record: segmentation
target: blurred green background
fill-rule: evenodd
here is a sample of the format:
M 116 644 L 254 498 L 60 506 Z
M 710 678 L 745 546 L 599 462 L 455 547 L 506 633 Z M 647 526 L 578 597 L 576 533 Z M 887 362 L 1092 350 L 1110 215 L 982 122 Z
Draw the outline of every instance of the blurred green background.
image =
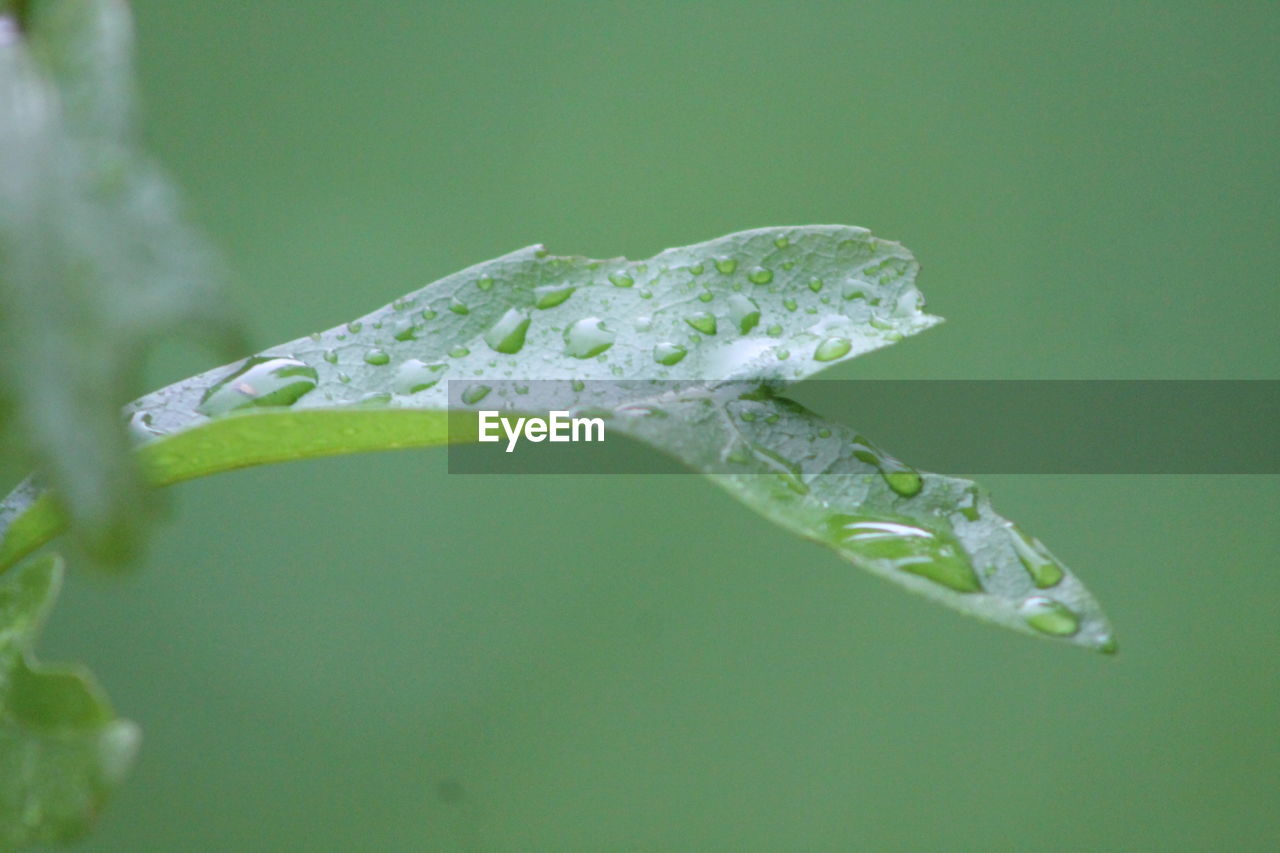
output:
M 1280 848 L 1280 544 L 1280 477 L 986 477 L 1000 509 L 1048 542 L 1101 597 L 1118 629 L 1122 654 L 1112 660 L 1002 632 L 915 599 L 762 522 L 696 477 L 448 477 L 443 452 L 404 452 L 244 471 L 174 488 L 172 517 L 142 571 L 122 582 L 75 577 L 41 647 L 45 658 L 85 659 L 146 736 L 135 774 L 84 851 L 969 850 L 1271 851 Z M 947 325 L 831 372 L 842 378 L 1280 378 L 1277 132 L 1280 128 L 1280 6 L 1272 2 L 650 3 L 144 2 L 136 5 L 146 134 L 225 255 L 257 348 L 335 325 L 451 271 L 537 241 L 561 253 L 632 257 L 750 227 L 817 222 L 856 223 L 911 246 L 925 266 L 920 285 Z M 170 343 L 149 364 L 153 386 L 209 367 L 209 354 Z

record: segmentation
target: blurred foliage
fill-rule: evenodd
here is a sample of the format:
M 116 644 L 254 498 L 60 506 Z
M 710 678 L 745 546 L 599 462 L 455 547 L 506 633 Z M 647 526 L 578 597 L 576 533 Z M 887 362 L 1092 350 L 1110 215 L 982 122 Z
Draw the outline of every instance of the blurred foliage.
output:
M 139 373 L 148 344 L 178 333 L 208 342 L 229 355 L 244 347 L 211 270 L 215 266 L 204 242 L 182 219 L 173 188 L 137 144 L 131 61 L 133 28 L 124 0 L 41 0 L 23 4 L 0 20 L 0 314 L 0 337 L 5 341 L 5 357 L 0 360 L 0 416 L 4 453 L 29 462 L 56 489 L 71 519 L 75 542 L 96 560 L 117 565 L 135 552 L 148 498 L 129 455 L 118 407 L 139 392 Z

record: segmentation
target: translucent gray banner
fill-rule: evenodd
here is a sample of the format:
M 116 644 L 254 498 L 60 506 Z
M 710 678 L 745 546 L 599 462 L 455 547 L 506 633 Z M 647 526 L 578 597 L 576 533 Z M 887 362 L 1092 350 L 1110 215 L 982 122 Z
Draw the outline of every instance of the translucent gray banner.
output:
M 837 380 L 770 388 L 766 395 L 793 400 L 834 425 L 850 427 L 889 454 L 918 469 L 956 474 L 1280 474 L 1280 380 Z M 638 442 L 633 436 L 676 435 L 681 430 L 706 430 L 705 408 L 690 408 L 688 401 L 707 396 L 728 420 L 753 418 L 749 401 L 762 395 L 758 383 L 726 384 L 637 380 L 449 382 L 451 412 L 450 472 L 466 474 L 625 474 L 688 473 L 687 469 Z M 527 436 L 528 419 L 512 443 L 512 420 L 505 428 L 489 416 L 489 441 L 477 441 L 482 410 L 510 419 L 524 415 L 549 421 L 544 439 Z M 763 443 L 769 440 L 767 424 L 751 423 L 752 434 Z M 817 473 L 801 458 L 796 461 L 802 473 Z M 602 440 L 595 440 L 595 423 L 602 425 Z

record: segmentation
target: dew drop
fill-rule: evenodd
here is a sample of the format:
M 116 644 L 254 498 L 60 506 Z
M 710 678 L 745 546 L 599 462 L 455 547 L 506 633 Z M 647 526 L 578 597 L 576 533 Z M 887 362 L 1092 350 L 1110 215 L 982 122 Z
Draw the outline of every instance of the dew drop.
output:
M 760 323 L 760 310 L 756 303 L 750 299 L 739 294 L 735 294 L 729 298 L 728 303 L 730 316 L 742 334 L 747 334 Z
M 892 491 L 903 497 L 914 497 L 923 489 L 923 481 L 921 475 L 914 469 L 876 447 L 864 438 L 857 436 L 853 445 L 853 456 L 861 461 L 876 466 L 882 478 Z
M 251 406 L 289 406 L 316 387 L 318 380 L 317 370 L 304 362 L 288 357 L 255 356 L 247 360 L 239 369 L 220 380 L 204 393 L 196 409 L 206 415 L 214 416 Z
M 398 341 L 408 341 L 415 340 L 420 329 L 410 321 L 401 321 L 397 326 L 394 335 L 394 339 Z
M 621 288 L 631 288 L 634 284 L 634 280 L 631 276 L 621 273 L 615 273 L 608 276 L 610 282 L 615 286 Z
M 828 428 L 823 427 L 819 429 L 817 433 L 818 437 L 823 438 L 828 438 L 832 435 L 832 431 Z
M 779 349 L 776 351 L 776 355 L 779 360 L 786 360 L 790 358 L 790 354 L 789 350 L 785 349 Z
M 351 334 L 359 333 L 362 330 L 363 326 L 362 322 L 357 321 L 348 322 L 346 327 Z
M 689 267 L 689 272 L 695 276 L 701 275 L 704 272 L 705 268 L 704 264 L 700 262 L 696 264 Z
M 697 312 L 685 317 L 685 322 L 693 328 L 698 331 L 708 335 L 715 335 L 717 331 L 717 322 L 715 316 L 708 312 Z
M 459 345 L 449 350 L 448 355 L 454 358 L 462 358 L 470 355 L 470 351 L 467 347 Z
M 798 305 L 795 299 L 788 297 L 783 300 L 783 304 L 787 311 L 793 311 L 793 312 L 797 310 Z
M 755 267 L 748 275 L 748 279 L 753 283 L 757 285 L 762 285 L 770 283 L 774 277 L 772 270 L 762 267 Z
M 334 350 L 330 349 L 324 351 L 323 358 L 327 363 L 334 364 L 338 363 L 338 353 Z
M 1080 628 L 1079 616 L 1062 603 L 1044 596 L 1034 596 L 1024 601 L 1019 608 L 1019 613 L 1027 624 L 1034 629 L 1050 636 L 1061 637 L 1073 636 Z
M 430 388 L 437 384 L 440 378 L 440 374 L 447 366 L 441 363 L 429 364 L 417 359 L 408 359 L 398 367 L 393 382 L 393 388 L 397 394 L 407 395 L 417 393 Z
M 382 349 L 374 348 L 366 352 L 363 357 L 364 361 L 368 364 L 374 366 L 381 366 L 390 363 L 390 355 Z
M 422 318 L 426 320 L 431 320 L 437 317 L 437 312 L 433 310 L 428 308 L 429 309 L 424 309 L 421 313 Z
M 780 249 L 788 247 L 790 243 L 788 236 L 778 236 L 773 241 L 775 246 Z
M 738 263 L 736 259 L 729 258 L 727 259 L 716 259 L 715 265 L 720 274 L 729 275 L 735 272 Z
M 766 334 L 771 337 L 781 337 L 784 331 L 782 325 L 774 324 L 767 328 Z
M 842 550 L 892 569 L 923 577 L 957 592 L 972 593 L 982 591 L 981 583 L 958 543 L 940 533 L 893 520 L 862 516 L 835 514 L 826 519 L 826 538 Z
M 1037 588 L 1044 589 L 1056 586 L 1065 577 L 1062 567 L 1038 539 L 1026 535 L 1014 525 L 1010 525 L 1009 531 L 1017 555 Z
M 468 306 L 455 296 L 450 299 L 449 310 L 458 315 L 467 315 L 471 312 Z
M 531 322 L 529 316 L 518 309 L 511 308 L 482 336 L 486 343 L 496 352 L 507 354 L 514 354 L 520 351 L 524 345 L 527 330 Z
M 547 285 L 535 289 L 535 307 L 539 309 L 549 309 L 560 305 L 571 297 L 576 290 L 575 286 Z
M 842 296 L 844 300 L 863 299 L 867 298 L 865 292 L 860 286 L 852 284 L 846 284 L 842 289 Z
M 468 386 L 460 395 L 462 402 L 468 405 L 473 405 L 479 402 L 487 396 L 492 390 L 491 386 L 480 384 Z
M 660 364 L 667 366 L 675 365 L 686 357 L 688 350 L 683 345 L 667 342 L 656 344 L 653 350 L 653 356 L 655 361 Z
M 821 342 L 815 350 L 813 357 L 816 361 L 827 362 L 838 359 L 849 353 L 852 346 L 850 340 L 840 337 L 830 337 Z
M 591 358 L 604 352 L 614 344 L 614 334 L 606 328 L 603 321 L 596 317 L 587 317 L 579 320 L 566 329 L 563 336 L 566 344 L 566 354 L 579 359 Z
M 482 277 L 476 281 L 477 288 L 482 291 L 488 291 L 492 289 L 494 282 L 492 278 L 488 277 Z
M 706 303 L 713 301 L 714 296 L 711 292 L 705 291 L 700 293 L 698 297 L 699 301 Z

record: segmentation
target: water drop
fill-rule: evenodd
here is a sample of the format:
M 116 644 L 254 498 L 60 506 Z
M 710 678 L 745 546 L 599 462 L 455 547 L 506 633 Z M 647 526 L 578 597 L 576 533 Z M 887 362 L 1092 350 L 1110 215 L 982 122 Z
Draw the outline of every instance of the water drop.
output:
M 518 309 L 511 308 L 482 336 L 486 343 L 496 352 L 507 354 L 514 354 L 520 351 L 524 345 L 527 330 L 531 322 L 529 316 Z
M 287 357 L 255 356 L 247 360 L 239 369 L 220 380 L 206 391 L 197 407 L 203 414 L 214 416 L 250 406 L 289 406 L 317 386 L 318 372 L 305 362 Z
M 1042 543 L 1037 539 L 1026 535 L 1014 525 L 1010 525 L 1009 531 L 1017 555 L 1036 587 L 1043 589 L 1050 588 L 1060 583 L 1064 576 L 1061 566 Z
M 728 299 L 730 316 L 742 334 L 748 334 L 760 321 L 760 311 L 755 302 L 748 298 L 739 294 L 735 294 Z
M 717 331 L 717 323 L 714 315 L 707 312 L 697 312 L 686 317 L 685 322 L 693 328 L 698 331 L 708 335 L 715 335 Z
M 1019 614 L 1030 627 L 1045 634 L 1057 637 L 1066 637 L 1074 635 L 1079 629 L 1080 623 L 1079 616 L 1062 603 L 1044 596 L 1034 596 L 1023 602 L 1019 609 Z
M 476 287 L 482 291 L 489 291 L 493 286 L 494 282 L 492 278 L 488 277 L 482 277 L 476 281 Z
M 366 352 L 363 357 L 365 362 L 370 365 L 376 366 L 387 365 L 390 361 L 390 355 L 382 349 L 374 348 Z
M 566 301 L 576 290 L 575 286 L 547 285 L 535 289 L 535 307 L 539 309 L 548 309 L 558 306 Z
M 774 324 L 767 328 L 766 334 L 771 337 L 781 337 L 784 331 L 782 325 Z
M 686 347 L 675 343 L 666 342 L 655 345 L 653 352 L 653 356 L 655 361 L 660 364 L 667 366 L 671 366 L 677 364 L 686 356 L 688 351 Z
M 582 380 L 578 380 L 574 379 L 571 383 L 572 390 L 576 392 L 582 392 L 585 388 L 585 384 Z
M 745 422 L 754 422 L 757 416 L 755 412 L 750 411 L 746 411 L 741 414 L 741 420 Z
M 469 386 L 460 395 L 462 402 L 468 405 L 473 405 L 479 402 L 491 392 L 491 387 L 487 385 L 478 384 Z
M 914 497 L 922 490 L 923 482 L 921 475 L 916 471 L 873 445 L 863 437 L 856 436 L 853 446 L 853 455 L 861 461 L 876 466 L 881 476 L 892 491 L 903 497 Z
M 455 358 L 462 358 L 470 355 L 470 351 L 467 347 L 459 345 L 454 347 L 448 351 L 448 356 Z
M 458 315 L 468 315 L 470 311 L 469 307 L 454 295 L 451 299 L 449 306 L 449 310 Z
M 821 291 L 825 283 L 820 279 L 815 278 L 808 283 L 808 286 L 810 290 L 816 293 Z
M 785 349 L 779 349 L 776 351 L 776 355 L 779 360 L 785 360 L 789 359 L 790 355 L 789 350 Z
M 621 288 L 629 288 L 634 285 L 634 281 L 631 276 L 621 273 L 615 273 L 608 276 L 610 282 L 615 286 Z
M 447 366 L 441 363 L 429 364 L 417 359 L 408 359 L 398 367 L 393 382 L 393 387 L 396 393 L 404 395 L 413 394 L 430 388 L 437 384 L 440 378 L 440 373 Z
M 713 300 L 714 296 L 711 292 L 705 291 L 698 295 L 698 300 L 704 303 L 707 303 Z
M 787 311 L 793 311 L 797 310 L 798 305 L 795 299 L 788 297 L 783 300 L 783 304 Z
M 748 278 L 753 284 L 762 285 L 770 283 L 774 277 L 772 270 L 762 267 L 756 267 L 748 274 Z
M 776 247 L 780 249 L 786 248 L 790 243 L 788 236 L 777 236 L 773 242 Z
M 565 354 L 581 359 L 593 357 L 609 349 L 614 344 L 614 334 L 606 328 L 603 321 L 596 317 L 587 317 L 579 320 L 566 329 L 563 336 L 566 344 Z
M 347 324 L 347 328 L 350 333 L 355 334 L 361 332 L 363 325 L 361 321 L 353 321 L 348 323 Z
M 845 284 L 842 290 L 842 296 L 844 300 L 865 299 L 866 294 L 862 288 L 853 284 Z
M 849 353 L 852 346 L 848 339 L 837 337 L 830 337 L 821 342 L 816 349 L 813 356 L 815 360 L 825 362 L 836 360 Z
M 327 363 L 334 364 L 338 363 L 338 353 L 334 350 L 330 349 L 324 351 L 323 358 Z
M 832 431 L 828 428 L 823 427 L 819 429 L 817 433 L 818 437 L 823 438 L 828 438 L 832 435 Z
M 410 321 L 401 321 L 397 326 L 394 335 L 394 339 L 398 341 L 408 341 L 415 340 L 420 329 Z
M 721 274 L 728 275 L 732 274 L 737 268 L 737 259 L 716 259 L 715 264 L 716 268 Z
M 853 515 L 836 514 L 829 517 L 826 523 L 826 538 L 842 550 L 892 569 L 920 576 L 960 593 L 974 593 L 982 590 L 981 583 L 958 544 L 943 534 L 917 526 L 893 520 Z
M 426 320 L 432 320 L 437 316 L 437 312 L 429 308 L 425 309 L 421 312 L 421 316 Z
M 701 275 L 704 272 L 705 268 L 704 264 L 700 262 L 696 264 L 689 267 L 689 272 L 695 276 Z

